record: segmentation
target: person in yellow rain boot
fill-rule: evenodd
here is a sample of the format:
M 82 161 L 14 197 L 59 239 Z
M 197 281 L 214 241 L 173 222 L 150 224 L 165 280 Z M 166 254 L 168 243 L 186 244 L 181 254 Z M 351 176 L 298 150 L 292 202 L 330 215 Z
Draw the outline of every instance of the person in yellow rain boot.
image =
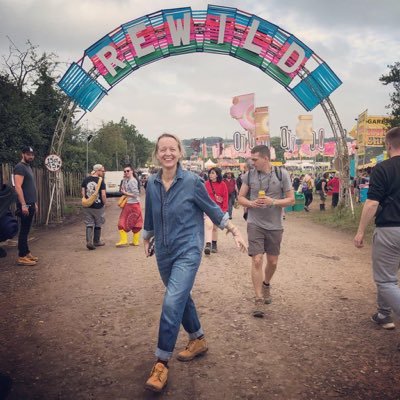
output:
M 117 247 L 128 247 L 129 245 L 128 241 L 128 237 L 127 232 L 126 232 L 122 229 L 120 229 L 119 232 L 120 236 L 120 240 L 114 245 Z
M 139 230 L 138 232 L 134 232 L 133 234 L 133 238 L 131 244 L 133 246 L 139 246 L 140 232 Z
M 143 225 L 143 220 L 140 202 L 140 184 L 134 171 L 130 165 L 129 165 L 124 168 L 124 177 L 121 184 L 120 192 L 127 197 L 127 201 L 123 207 L 118 222 L 118 228 L 120 235 L 120 241 L 116 243 L 116 247 L 125 247 L 129 246 L 128 237 L 128 232 L 132 231 L 133 235 L 133 239 L 131 243 L 132 246 L 138 246 L 139 244 L 140 231 Z

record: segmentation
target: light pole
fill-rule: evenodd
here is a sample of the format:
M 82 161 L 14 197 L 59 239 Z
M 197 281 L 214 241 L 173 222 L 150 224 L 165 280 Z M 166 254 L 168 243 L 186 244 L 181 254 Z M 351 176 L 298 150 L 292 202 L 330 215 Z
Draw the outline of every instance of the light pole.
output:
M 91 140 L 93 137 L 93 135 L 92 134 L 88 134 L 86 138 L 86 175 L 90 174 L 89 173 L 89 167 L 88 150 L 88 145 Z

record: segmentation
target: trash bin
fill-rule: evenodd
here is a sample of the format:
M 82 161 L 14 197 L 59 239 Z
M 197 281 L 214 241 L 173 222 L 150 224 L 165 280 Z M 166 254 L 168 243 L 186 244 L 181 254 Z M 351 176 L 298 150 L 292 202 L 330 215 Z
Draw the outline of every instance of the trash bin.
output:
M 368 192 L 369 186 L 360 185 L 360 202 L 362 202 L 362 203 L 366 201 Z
M 303 193 L 299 193 L 295 192 L 295 204 L 293 207 L 293 211 L 303 211 L 304 209 L 305 202 L 305 198 Z
M 288 206 L 284 208 L 285 213 L 292 212 L 293 210 L 293 206 Z

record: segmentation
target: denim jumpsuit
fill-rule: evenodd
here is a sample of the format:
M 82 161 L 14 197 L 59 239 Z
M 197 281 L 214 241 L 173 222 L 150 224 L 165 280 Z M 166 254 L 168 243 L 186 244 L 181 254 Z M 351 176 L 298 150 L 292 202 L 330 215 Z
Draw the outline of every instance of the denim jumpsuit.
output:
M 166 288 L 160 321 L 158 345 L 155 355 L 160 359 L 167 360 L 171 357 L 175 346 L 181 323 L 189 335 L 189 339 L 199 338 L 203 333 L 194 303 L 190 294 L 201 259 L 204 242 L 204 213 L 206 213 L 215 224 L 223 230 L 228 221 L 228 214 L 222 212 L 218 205 L 211 200 L 200 177 L 188 171 L 184 171 L 178 163 L 176 176 L 169 190 L 166 192 L 159 173 L 149 179 L 146 191 L 145 216 L 143 239 L 149 239 L 155 235 L 155 252 L 160 276 Z

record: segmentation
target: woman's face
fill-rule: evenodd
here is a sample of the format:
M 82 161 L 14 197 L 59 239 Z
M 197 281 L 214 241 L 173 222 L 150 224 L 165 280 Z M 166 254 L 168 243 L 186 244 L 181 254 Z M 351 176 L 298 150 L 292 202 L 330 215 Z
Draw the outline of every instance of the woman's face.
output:
M 164 168 L 171 168 L 176 167 L 177 164 L 182 155 L 177 142 L 174 138 L 168 137 L 162 137 L 158 142 L 158 148 L 156 157 L 163 169 Z
M 210 171 L 209 175 L 209 179 L 214 182 L 217 180 L 217 172 L 216 174 L 215 170 L 211 170 L 213 171 Z
M 132 176 L 132 171 L 129 167 L 125 167 L 123 173 L 124 171 L 124 177 L 127 178 L 131 178 Z

